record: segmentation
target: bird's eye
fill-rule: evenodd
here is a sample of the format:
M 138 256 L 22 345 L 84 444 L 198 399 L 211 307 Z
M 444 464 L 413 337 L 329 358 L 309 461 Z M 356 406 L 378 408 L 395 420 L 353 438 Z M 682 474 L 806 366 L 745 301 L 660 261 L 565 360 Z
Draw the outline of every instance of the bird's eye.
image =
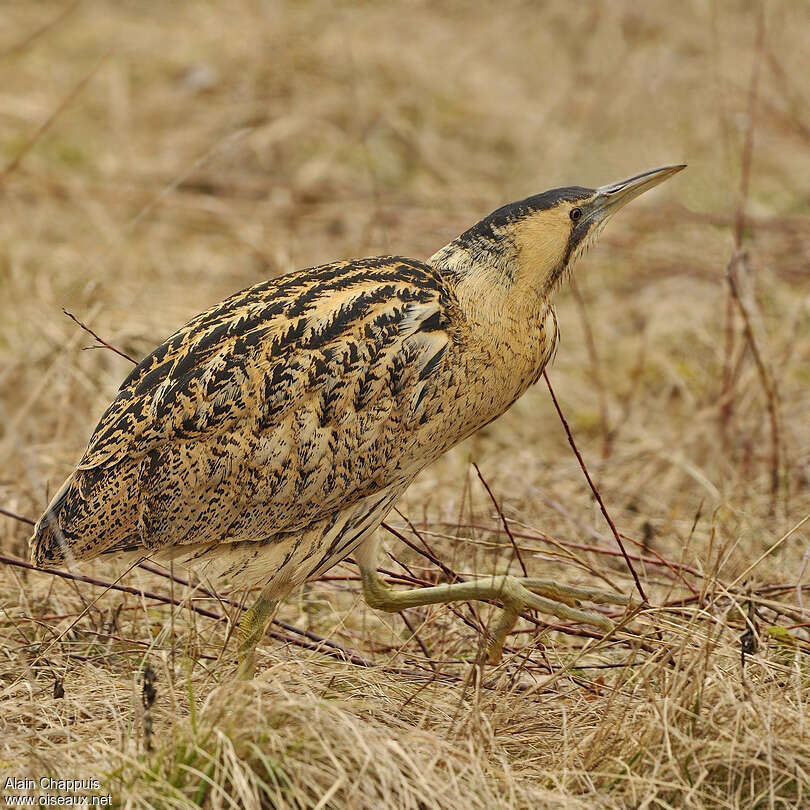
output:
M 582 209 L 577 207 L 573 207 L 570 212 L 570 217 L 572 221 L 576 222 L 581 218 L 582 214 Z

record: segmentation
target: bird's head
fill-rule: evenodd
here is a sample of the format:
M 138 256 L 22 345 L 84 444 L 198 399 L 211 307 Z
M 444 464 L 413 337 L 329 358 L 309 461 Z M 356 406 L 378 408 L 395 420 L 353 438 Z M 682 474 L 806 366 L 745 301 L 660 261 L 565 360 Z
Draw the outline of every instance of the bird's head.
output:
M 562 277 L 594 242 L 609 219 L 628 202 L 683 169 L 683 164 L 654 169 L 595 189 L 575 186 L 553 189 L 497 209 L 431 257 L 431 263 L 454 276 L 460 286 L 472 295 L 482 296 L 484 286 L 492 290 L 496 297 L 548 299 Z

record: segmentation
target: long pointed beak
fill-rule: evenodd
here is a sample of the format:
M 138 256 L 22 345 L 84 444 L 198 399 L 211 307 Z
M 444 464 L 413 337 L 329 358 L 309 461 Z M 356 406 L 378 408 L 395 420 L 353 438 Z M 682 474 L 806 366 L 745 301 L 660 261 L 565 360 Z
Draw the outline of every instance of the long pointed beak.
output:
M 601 218 L 612 214 L 632 200 L 685 168 L 687 164 L 680 164 L 653 169 L 618 182 L 603 186 L 596 190 L 595 207 L 601 214 Z

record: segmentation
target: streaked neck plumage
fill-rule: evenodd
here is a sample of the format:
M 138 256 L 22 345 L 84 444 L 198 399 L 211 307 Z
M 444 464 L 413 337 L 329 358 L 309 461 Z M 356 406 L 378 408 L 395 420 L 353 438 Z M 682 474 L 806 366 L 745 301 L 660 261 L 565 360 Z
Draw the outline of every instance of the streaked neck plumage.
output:
M 554 250 L 543 251 L 544 244 L 532 245 L 513 235 L 504 235 L 496 242 L 467 232 L 437 251 L 428 261 L 450 280 L 460 304 L 469 320 L 491 328 L 499 324 L 513 326 L 544 317 L 551 305 L 551 295 L 563 271 L 547 257 L 556 255 Z

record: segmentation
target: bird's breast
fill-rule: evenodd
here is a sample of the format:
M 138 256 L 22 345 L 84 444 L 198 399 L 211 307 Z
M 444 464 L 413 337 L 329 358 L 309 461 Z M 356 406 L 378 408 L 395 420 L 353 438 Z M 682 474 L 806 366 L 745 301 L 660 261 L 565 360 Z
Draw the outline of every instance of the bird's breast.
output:
M 425 398 L 425 409 L 414 429 L 420 436 L 419 446 L 430 449 L 430 460 L 437 458 L 448 449 L 504 413 L 541 375 L 544 368 L 554 353 L 558 338 L 557 322 L 554 310 L 550 307 L 533 321 L 508 322 L 497 329 L 472 326 L 466 331 L 465 340 L 456 342 L 444 358 L 441 379 Z

